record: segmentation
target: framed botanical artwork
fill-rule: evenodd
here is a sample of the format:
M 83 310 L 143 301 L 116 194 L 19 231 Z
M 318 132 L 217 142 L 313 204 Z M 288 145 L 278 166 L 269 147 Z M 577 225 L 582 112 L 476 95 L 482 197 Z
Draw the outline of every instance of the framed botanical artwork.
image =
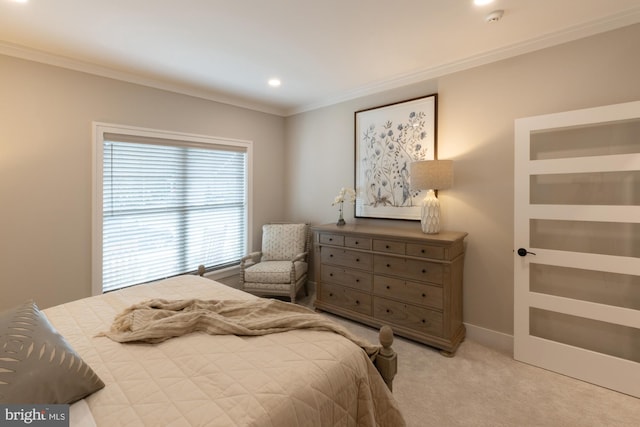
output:
M 423 191 L 410 191 L 409 164 L 414 161 L 436 159 L 437 125 L 437 93 L 424 97 L 355 112 L 355 187 L 356 191 L 355 216 L 360 217 L 413 220 L 420 220 L 421 201 L 424 197 Z

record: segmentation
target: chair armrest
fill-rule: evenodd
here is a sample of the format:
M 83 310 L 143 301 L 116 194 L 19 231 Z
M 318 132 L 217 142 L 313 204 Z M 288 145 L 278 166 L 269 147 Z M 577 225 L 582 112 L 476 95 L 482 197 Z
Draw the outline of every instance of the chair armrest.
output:
M 252 263 L 254 263 L 258 262 L 262 254 L 262 252 L 258 251 L 256 251 L 242 257 L 240 263 L 241 267 L 243 267 L 247 261 L 252 261 Z
M 298 261 L 302 261 L 307 257 L 308 253 L 309 252 L 304 252 L 296 255 L 291 261 L 294 262 Z

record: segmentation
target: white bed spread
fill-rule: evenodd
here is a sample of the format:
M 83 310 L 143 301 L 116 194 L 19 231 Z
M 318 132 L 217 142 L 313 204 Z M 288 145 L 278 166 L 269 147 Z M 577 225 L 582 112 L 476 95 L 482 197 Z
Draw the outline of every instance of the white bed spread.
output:
M 178 299 L 190 298 L 209 299 L 242 299 L 255 297 L 222 284 L 195 276 L 182 276 L 151 284 L 138 286 L 57 306 L 44 310 L 48 318 L 107 385 L 85 399 L 97 426 L 250 426 L 271 427 L 306 426 L 403 426 L 404 422 L 393 397 L 363 350 L 347 339 L 335 333 L 309 330 L 300 330 L 255 337 L 217 336 L 195 333 L 171 339 L 160 344 L 123 344 L 95 335 L 109 328 L 115 316 L 131 305 L 151 298 Z

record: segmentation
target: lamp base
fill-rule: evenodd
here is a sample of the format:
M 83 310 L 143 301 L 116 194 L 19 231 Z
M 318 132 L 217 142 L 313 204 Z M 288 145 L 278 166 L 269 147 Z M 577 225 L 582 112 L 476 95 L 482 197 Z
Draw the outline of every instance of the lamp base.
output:
M 429 190 L 423 202 L 421 209 L 421 221 L 422 231 L 426 234 L 438 234 L 440 230 L 440 203 L 433 190 Z

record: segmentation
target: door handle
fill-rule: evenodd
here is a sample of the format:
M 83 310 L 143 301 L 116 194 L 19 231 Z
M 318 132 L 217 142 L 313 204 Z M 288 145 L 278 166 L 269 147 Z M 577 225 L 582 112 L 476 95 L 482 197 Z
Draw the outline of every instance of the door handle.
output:
M 529 251 L 524 248 L 520 248 L 517 250 L 517 254 L 522 257 L 526 256 L 528 254 L 535 255 L 537 254 Z

